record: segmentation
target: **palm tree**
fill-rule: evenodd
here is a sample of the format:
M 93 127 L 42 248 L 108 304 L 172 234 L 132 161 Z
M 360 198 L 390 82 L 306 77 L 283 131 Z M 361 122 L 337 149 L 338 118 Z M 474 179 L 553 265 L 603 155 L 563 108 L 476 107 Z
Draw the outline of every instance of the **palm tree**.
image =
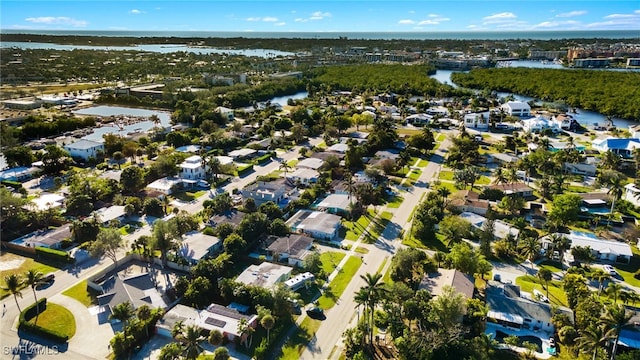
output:
M 218 177 L 218 176 L 222 171 L 222 165 L 219 159 L 215 156 L 211 156 L 209 160 L 209 171 L 213 174 L 214 180 L 215 181 L 217 181 Z
M 436 251 L 433 255 L 433 259 L 437 264 L 438 269 L 442 263 L 444 262 L 446 258 L 446 254 L 444 252 L 440 251 Z
M 17 300 L 18 297 L 22 298 L 21 287 L 22 289 L 23 281 L 19 274 L 11 274 L 4 277 L 5 285 L 1 288 L 5 291 L 11 293 L 14 297 L 15 302 L 20 313 L 21 310 Z
M 580 332 L 580 336 L 575 339 L 580 349 L 586 352 L 593 351 L 593 355 L 592 359 L 596 360 L 598 356 L 598 352 L 600 348 L 605 345 L 610 339 L 607 333 L 605 326 L 596 326 L 595 324 L 591 324 L 590 326 Z
M 155 249 L 160 250 L 161 254 L 162 263 L 166 265 L 167 261 L 167 252 L 175 247 L 174 241 L 177 237 L 175 232 L 170 225 L 170 224 L 162 220 L 157 220 L 153 225 L 153 230 L 152 235 L 154 247 Z
M 614 301 L 614 303 L 617 303 L 618 297 L 620 293 L 623 289 L 623 286 L 617 283 L 609 283 L 605 291 L 608 296 L 613 297 Z
M 275 323 L 275 319 L 272 315 L 268 314 L 261 319 L 260 323 L 267 331 L 267 343 L 269 343 L 269 340 L 270 330 L 274 327 Z
M 111 315 L 108 317 L 111 319 L 115 319 L 121 321 L 123 324 L 123 333 L 125 340 L 126 338 L 127 324 L 129 320 L 134 316 L 134 309 L 132 305 L 129 301 L 124 302 L 115 306 L 111 309 Z
M 244 343 L 247 348 L 251 346 L 251 340 L 248 340 L 251 335 L 253 334 L 254 330 L 248 323 L 246 319 L 244 318 L 239 321 L 237 330 L 240 334 L 241 339 L 240 344 Z
M 186 359 L 196 359 L 204 349 L 199 343 L 205 338 L 201 337 L 200 328 L 195 325 L 191 325 L 186 327 L 180 337 L 180 339 L 183 343 L 183 353 Z
M 210 333 L 208 338 L 208 342 L 212 345 L 217 346 L 221 345 L 224 339 L 224 335 L 218 330 L 212 330 Z
M 552 251 L 558 251 L 560 264 L 562 263 L 566 250 L 570 249 L 571 245 L 571 240 L 562 233 L 554 233 L 549 235 L 548 239 L 551 243 L 552 247 Z
M 171 332 L 171 336 L 176 339 L 179 338 L 184 330 L 184 321 L 182 320 L 178 320 L 173 326 Z
M 291 166 L 285 161 L 287 160 L 282 160 L 279 165 L 279 170 L 283 170 L 285 178 L 286 178 L 288 171 L 291 170 Z
M 624 186 L 622 183 L 622 178 L 619 176 L 615 176 L 610 179 L 609 184 L 609 190 L 607 193 L 612 197 L 612 201 L 611 206 L 609 217 L 609 223 L 614 211 L 615 205 L 617 200 L 621 198 L 624 193 Z
M 621 157 L 617 154 L 610 150 L 606 151 L 608 152 L 605 152 L 601 163 L 603 168 L 607 169 L 616 170 L 617 170 L 619 166 L 621 161 Z
M 531 267 L 533 270 L 533 262 L 535 258 L 539 253 L 541 247 L 539 242 L 537 238 L 533 237 L 525 237 L 519 244 L 521 254 L 527 258 L 531 263 Z
M 613 346 L 611 352 L 611 360 L 614 360 L 616 355 L 618 342 L 621 332 L 628 324 L 632 316 L 632 313 L 626 311 L 626 308 L 622 305 L 617 304 L 608 307 L 599 321 L 608 328 L 607 335 L 613 339 Z
M 373 344 L 374 311 L 377 303 L 381 300 L 382 294 L 386 292 L 386 290 L 384 287 L 384 283 L 381 282 L 382 274 L 378 273 L 373 274 L 367 273 L 359 276 L 365 281 L 365 286 L 362 287 L 364 293 L 366 297 L 367 301 L 366 301 L 370 311 L 370 344 Z
M 147 321 L 152 318 L 152 313 L 151 309 L 148 305 L 144 304 L 137 309 L 136 313 L 136 317 L 145 324 L 145 332 L 147 339 L 149 336 L 149 332 L 148 328 L 149 328 Z
M 605 281 L 609 280 L 611 278 L 610 274 L 606 273 L 603 269 L 597 268 L 592 271 L 591 275 L 590 275 L 592 279 L 598 282 L 598 293 L 599 295 L 602 291 L 603 287 Z
M 553 274 L 548 268 L 542 268 L 538 271 L 537 276 L 538 278 L 545 283 L 546 294 L 547 300 L 549 297 L 549 287 L 548 283 L 552 280 Z
M 444 209 L 446 206 L 447 201 L 446 203 L 447 198 L 451 193 L 451 191 L 446 187 L 439 187 L 437 190 L 437 194 L 441 197 L 442 201 L 442 208 Z
M 507 175 L 506 177 L 506 172 L 504 168 L 501 167 L 497 169 L 495 174 L 495 178 L 493 182 L 495 184 L 504 184 L 508 182 Z
M 36 316 L 40 315 L 39 314 L 39 306 L 37 297 L 36 292 L 36 287 L 44 283 L 43 277 L 43 273 L 32 268 L 27 271 L 25 275 L 24 282 L 27 285 L 31 287 L 33 292 L 34 298 L 36 305 Z

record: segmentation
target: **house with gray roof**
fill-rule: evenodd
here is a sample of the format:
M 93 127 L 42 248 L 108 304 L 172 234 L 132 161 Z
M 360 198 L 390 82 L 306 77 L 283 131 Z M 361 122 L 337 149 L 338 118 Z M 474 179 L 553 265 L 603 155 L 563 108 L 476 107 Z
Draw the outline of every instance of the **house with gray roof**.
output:
M 349 213 L 351 208 L 351 204 L 355 201 L 351 195 L 343 193 L 334 193 L 328 195 L 317 204 L 317 209 L 321 211 L 325 211 L 334 214 L 338 214 L 345 215 Z
M 90 158 L 97 158 L 99 151 L 103 153 L 105 148 L 103 143 L 86 139 L 81 139 L 77 141 L 63 146 L 64 149 L 69 152 L 70 156 L 73 158 L 81 158 L 87 160 Z
M 130 302 L 135 310 L 142 305 L 147 305 L 152 308 L 159 308 L 166 309 L 169 302 L 165 295 L 158 290 L 154 281 L 150 273 L 143 273 L 124 278 L 117 275 L 113 275 L 100 284 L 104 293 L 97 298 L 99 306 L 110 312 L 113 307 L 125 302 Z
M 270 237 L 268 241 L 272 241 L 270 245 L 266 249 L 269 256 L 278 257 L 280 261 L 287 260 L 289 265 L 296 266 L 302 266 L 304 260 L 313 245 L 313 238 L 300 234 L 290 234 L 280 237 Z
M 198 231 L 191 231 L 182 236 L 182 240 L 177 251 L 177 254 L 187 260 L 191 265 L 195 265 L 201 260 L 213 255 L 222 250 L 222 242 L 218 237 L 204 234 Z
M 248 326 L 256 329 L 258 316 L 254 314 L 246 315 L 241 313 L 235 309 L 216 304 L 209 305 L 206 309 L 200 310 L 187 306 L 178 304 L 166 313 L 156 326 L 159 335 L 171 338 L 171 330 L 176 323 L 180 321 L 185 326 L 195 325 L 201 329 L 208 331 L 219 330 L 228 341 L 232 341 L 237 337 L 241 336 L 238 330 L 238 325 L 242 319 L 246 320 Z
M 317 170 L 324 164 L 324 160 L 317 158 L 312 157 L 301 160 L 294 166 L 297 168 L 306 168 L 310 169 Z
M 285 223 L 293 230 L 291 231 L 308 234 L 317 239 L 327 241 L 331 241 L 337 238 L 341 222 L 341 218 L 340 216 L 318 211 L 300 210 Z
M 270 182 L 258 181 L 245 187 L 241 192 L 242 195 L 245 199 L 250 198 L 254 199 L 257 206 L 258 206 L 269 201 L 279 204 L 285 199 L 286 188 L 283 184 L 284 180 L 280 181 L 272 181 Z

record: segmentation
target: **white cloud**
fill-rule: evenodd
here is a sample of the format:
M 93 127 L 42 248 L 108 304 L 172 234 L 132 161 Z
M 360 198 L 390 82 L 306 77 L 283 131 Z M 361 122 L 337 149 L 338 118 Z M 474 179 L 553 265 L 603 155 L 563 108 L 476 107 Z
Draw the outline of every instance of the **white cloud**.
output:
M 322 20 L 326 18 L 332 17 L 332 14 L 328 12 L 316 11 L 312 13 L 311 13 L 309 17 L 307 18 L 297 18 L 293 21 L 298 22 L 302 22 L 315 21 Z
M 293 21 L 298 22 L 306 22 L 309 20 L 307 19 L 301 18 L 297 18 Z
M 599 29 L 621 29 L 625 30 L 636 29 L 640 29 L 640 10 L 636 10 L 631 13 L 626 14 L 624 13 L 616 13 L 607 15 L 602 18 L 606 21 L 590 23 L 586 25 L 587 28 L 592 29 L 596 28 Z
M 399 21 L 398 24 L 403 25 L 412 25 L 417 24 L 418 26 L 429 25 L 437 25 L 441 23 L 446 21 L 450 21 L 450 19 L 437 14 L 428 14 L 426 19 L 422 20 L 418 20 L 404 19 Z
M 587 14 L 587 11 L 583 10 L 575 10 L 577 11 L 572 11 L 564 13 L 557 14 L 556 17 L 560 18 L 564 18 L 571 17 L 579 16 Z
M 88 22 L 83 20 L 78 20 L 73 18 L 67 17 L 55 17 L 47 16 L 45 17 L 34 17 L 26 18 L 25 21 L 32 23 L 38 24 L 55 25 L 68 25 L 76 27 L 84 27 L 88 25 Z
M 267 22 L 277 22 L 278 20 L 278 18 L 274 17 L 264 17 L 262 20 L 262 21 Z
M 408 13 L 413 14 L 416 12 L 414 10 L 410 10 L 409 12 L 408 10 Z
M 623 19 L 634 18 L 638 16 L 634 13 L 632 14 L 611 14 L 604 17 L 606 19 Z
M 134 14 L 135 15 L 144 13 L 144 12 L 138 9 L 133 9 L 129 11 L 130 14 Z
M 565 30 L 571 30 L 577 28 L 581 23 L 578 21 L 570 20 L 565 21 L 546 21 L 532 26 L 533 29 L 552 29 L 557 28 Z
M 512 21 L 518 17 L 513 13 L 509 12 L 501 12 L 503 13 L 492 14 L 494 15 L 487 16 L 483 18 L 484 24 L 492 24 L 508 22 Z
M 287 24 L 284 22 L 279 22 L 274 24 L 276 26 L 284 26 Z
M 437 18 L 441 16 L 437 14 L 436 14 L 428 14 L 428 17 L 431 18 Z
M 259 17 L 250 17 L 246 19 L 246 21 L 253 22 L 259 21 L 262 19 Z
M 410 25 L 415 24 L 415 21 L 414 20 L 406 19 L 405 20 L 401 20 L 397 23 L 399 24 L 404 25 Z

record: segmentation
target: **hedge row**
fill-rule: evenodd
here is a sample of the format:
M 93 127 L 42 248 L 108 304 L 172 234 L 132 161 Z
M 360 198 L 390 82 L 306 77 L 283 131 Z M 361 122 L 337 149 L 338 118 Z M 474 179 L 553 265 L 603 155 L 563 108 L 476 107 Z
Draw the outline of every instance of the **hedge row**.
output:
M 256 158 L 255 160 L 257 164 L 260 164 L 267 161 L 271 159 L 272 155 L 271 153 L 268 153 L 266 154 Z
M 53 249 L 42 247 L 36 247 L 35 250 L 37 256 L 45 259 L 46 260 L 62 263 L 74 263 L 75 259 L 65 251 Z
M 28 321 L 37 315 L 37 311 L 43 312 L 46 309 L 47 299 L 42 297 L 38 302 L 31 305 L 26 308 L 20 313 L 19 320 L 19 330 L 27 331 L 35 335 L 43 337 L 54 341 L 63 343 L 68 341 L 68 335 L 63 335 L 53 330 L 41 327 Z M 39 308 L 35 308 L 37 304 Z
M 239 167 L 238 166 L 237 172 L 239 176 L 245 173 L 247 173 L 251 171 L 253 171 L 253 164 L 250 164 L 245 166 Z

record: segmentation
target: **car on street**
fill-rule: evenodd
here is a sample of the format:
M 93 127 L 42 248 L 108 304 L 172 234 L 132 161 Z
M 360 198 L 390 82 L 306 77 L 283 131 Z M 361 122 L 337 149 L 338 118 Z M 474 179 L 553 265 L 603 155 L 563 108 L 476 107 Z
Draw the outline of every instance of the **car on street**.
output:
M 46 275 L 42 277 L 43 282 L 47 282 L 48 283 L 53 282 L 55 278 L 55 274 L 53 273 L 49 273 Z
M 603 267 L 604 271 L 611 275 L 612 276 L 617 276 L 618 274 L 614 267 L 610 265 L 604 265 Z
M 497 282 L 501 282 L 501 275 L 499 274 L 494 274 L 493 279 L 493 280 Z
M 324 310 L 316 306 L 307 310 L 306 312 L 309 317 L 313 319 L 318 319 L 322 320 L 326 318 L 324 314 Z

